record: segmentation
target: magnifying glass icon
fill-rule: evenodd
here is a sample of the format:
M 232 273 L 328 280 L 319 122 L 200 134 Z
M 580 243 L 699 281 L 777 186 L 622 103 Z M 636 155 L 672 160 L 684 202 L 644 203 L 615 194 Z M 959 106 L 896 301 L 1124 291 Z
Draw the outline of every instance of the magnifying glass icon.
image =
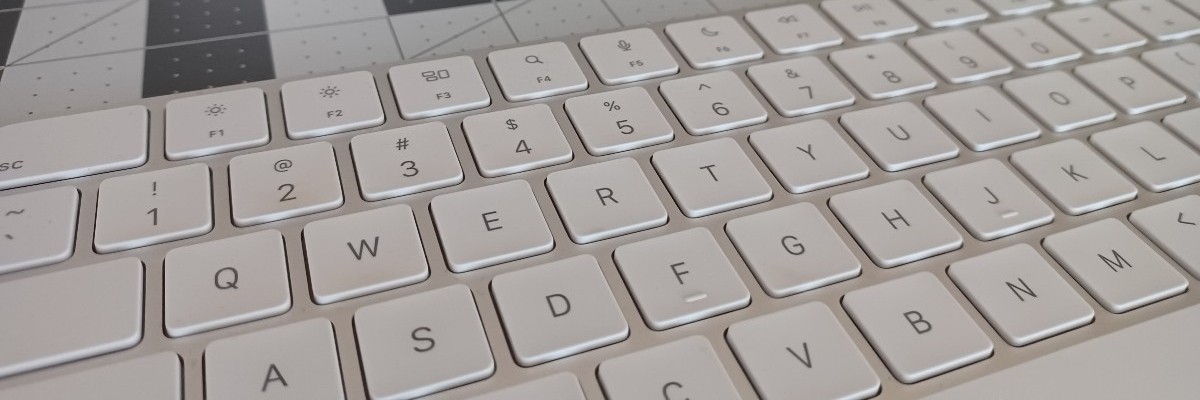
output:
M 534 55 L 530 55 L 525 57 L 525 61 L 528 63 L 533 63 L 544 64 L 544 62 L 542 62 L 538 56 Z

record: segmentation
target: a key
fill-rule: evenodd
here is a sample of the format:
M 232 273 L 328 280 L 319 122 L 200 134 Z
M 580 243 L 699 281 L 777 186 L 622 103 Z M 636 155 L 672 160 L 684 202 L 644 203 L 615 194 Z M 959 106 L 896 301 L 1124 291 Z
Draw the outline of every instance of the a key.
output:
M 0 251 L 0 273 L 4 273 L 61 262 L 71 257 L 74 251 L 80 196 L 77 188 L 64 186 L 56 188 L 8 196 L 0 197 Z
M 487 59 L 505 97 L 510 101 L 522 101 L 585 90 L 588 88 L 588 83 L 570 50 L 561 42 L 550 42 L 540 44 L 491 52 Z
M 1155 192 L 1160 192 L 1200 182 L 1200 155 L 1157 124 L 1147 121 L 1137 123 L 1097 133 L 1091 136 L 1090 141 L 1105 155 L 1125 171 L 1135 180 L 1143 186 Z
M 213 229 L 211 178 L 209 168 L 203 163 L 184 166 L 107 179 L 100 183 L 94 240 L 95 249 L 100 253 L 109 253 L 203 235 Z
M 1054 6 L 1054 2 L 1050 0 L 980 0 L 995 12 L 1003 16 L 1012 16 L 1030 13 L 1050 8 Z
M 371 398 L 412 399 L 487 378 L 495 372 L 495 364 L 471 291 L 465 285 L 458 284 L 363 307 L 354 314 L 354 324 L 366 388 Z
M 697 69 L 707 69 L 763 58 L 763 51 L 735 19 L 729 16 L 720 16 L 711 18 L 675 23 L 666 26 L 665 32 L 691 66 Z
M 960 150 L 943 130 L 912 103 L 902 102 L 844 114 L 839 121 L 869 155 L 886 171 L 898 171 L 957 157 Z
M 371 73 L 363 71 L 288 82 L 283 84 L 280 89 L 283 102 L 283 111 L 289 139 L 302 139 L 344 132 L 376 126 L 383 124 L 385 118 L 374 78 Z
M 571 372 L 560 372 L 553 375 L 520 384 L 482 395 L 473 397 L 468 400 L 515 400 L 538 399 L 581 400 L 586 400 L 578 380 Z
M 781 208 L 731 220 L 726 224 L 725 229 L 731 240 L 766 292 L 773 297 L 784 297 L 825 286 L 856 277 L 860 274 L 861 264 L 829 224 L 820 214 L 816 207 L 809 203 L 799 203 Z
M 674 139 L 674 131 L 656 104 L 643 87 L 632 87 L 618 90 L 566 99 L 565 108 L 588 153 L 598 156 L 620 152 L 667 142 Z
M 1091 323 L 1094 317 L 1094 311 L 1034 249 L 1023 243 L 951 264 L 948 271 L 950 277 L 1006 341 L 1015 346 L 1024 346 Z
M 315 142 L 310 144 L 239 156 L 230 160 L 229 172 L 233 222 L 238 226 L 248 226 L 339 208 L 343 203 L 342 189 L 332 146 L 327 142 Z
M 933 28 L 943 28 L 982 20 L 987 18 L 989 14 L 985 9 L 972 0 L 900 0 L 903 5 L 925 24 Z
M 491 99 L 484 85 L 474 61 L 471 57 L 460 56 L 443 59 L 400 65 L 389 68 L 389 77 L 401 117 L 410 120 L 431 117 L 486 107 L 491 104 Z
M 167 159 L 180 160 L 245 149 L 265 145 L 270 140 L 264 91 L 258 88 L 247 88 L 231 91 L 174 99 L 166 103 L 165 148 Z
M 1200 235 L 1200 196 L 1194 194 L 1134 211 L 1129 218 L 1134 226 L 1166 252 L 1172 258 L 1194 276 L 1200 276 L 1200 246 L 1196 246 L 1194 239 Z
M 1137 188 L 1112 167 L 1081 142 L 1072 138 L 1054 143 L 1016 152 L 1011 155 L 1012 164 L 1060 208 L 1071 215 L 1080 215 L 1134 199 L 1137 195 Z
M 1141 54 L 1141 59 L 1180 87 L 1187 91 L 1193 96 L 1200 97 L 1200 44 L 1192 43 L 1184 43 L 1175 46 L 1148 51 Z
M 318 318 L 214 341 L 207 346 L 204 353 L 205 397 L 211 399 L 284 398 L 301 400 L 344 399 L 344 391 L 332 324 L 327 319 Z
M 767 121 L 767 112 L 734 73 L 729 71 L 723 71 L 663 82 L 660 86 L 659 90 L 686 130 L 692 135 L 704 135 L 761 123 Z
M 580 40 L 580 48 L 603 83 L 607 85 L 615 85 L 677 74 L 680 67 L 655 33 L 646 27 L 630 30 L 586 37 Z
M 1030 69 L 1048 66 L 1078 59 L 1082 57 L 1082 51 L 1076 46 L 1039 19 L 1027 17 L 1014 20 L 1005 21 L 984 25 L 979 28 L 980 34 L 1024 68 Z M 1047 1 L 1048 6 L 1053 4 Z
M 1200 108 L 1182 112 L 1169 115 L 1162 120 L 1164 124 L 1185 140 L 1191 143 L 1194 148 L 1200 150 Z
M 1185 38 L 1193 35 L 1200 34 L 1200 19 L 1190 15 L 1182 9 L 1166 0 L 1122 0 L 1109 3 L 1108 8 L 1129 22 L 1143 32 L 1159 41 L 1167 41 Z
M 1116 112 L 1093 92 L 1073 77 L 1062 71 L 1055 71 L 1006 81 L 1002 86 L 1023 107 L 1056 132 L 1065 132 L 1109 121 L 1116 117 Z
M 436 196 L 430 203 L 430 210 L 435 223 L 448 266 L 454 272 L 464 272 L 548 252 L 554 248 L 554 240 L 547 226 L 545 219 L 528 183 L 523 180 L 514 180 L 498 184 Z
M 817 57 L 805 57 L 771 63 L 751 66 L 746 73 L 771 104 L 781 115 L 792 117 L 819 112 L 851 105 L 855 103 L 855 96 Z
M 589 255 L 581 255 L 552 263 L 498 275 L 491 281 L 491 290 L 514 356 L 519 365 L 529 367 L 622 341 L 629 336 L 629 328 L 595 258 Z
M 572 240 L 577 243 L 584 244 L 665 225 L 668 220 L 667 212 L 637 162 L 630 158 L 623 158 L 551 173 L 546 177 L 546 187 Z
M 1050 223 L 1054 218 L 1053 210 L 999 161 L 991 158 L 972 163 L 934 172 L 925 176 L 924 183 L 930 190 L 967 229 L 972 235 L 981 240 L 991 240 L 1020 232 Z
M 470 146 L 480 173 L 486 177 L 496 177 L 568 162 L 573 158 L 573 153 L 557 121 L 549 107 L 543 103 L 489 113 L 473 115 L 465 118 L 462 124 L 465 135 Z
M 423 281 L 429 276 L 429 269 L 418 232 L 412 209 L 404 204 L 396 205 L 309 223 L 303 229 L 304 246 L 312 295 L 317 304 L 327 304 L 408 285 Z
M 1048 236 L 1043 240 L 1043 247 L 1104 307 L 1112 313 L 1123 313 L 1184 292 L 1188 285 L 1187 280 L 1123 224 L 1115 219 L 1109 218 Z
M 935 88 L 937 83 L 933 76 L 910 56 L 894 43 L 882 43 L 850 49 L 835 51 L 829 57 L 833 64 L 868 98 L 876 100 L 910 94 Z
M 1076 74 L 1124 112 L 1130 114 L 1138 114 L 1183 103 L 1187 99 L 1187 95 L 1142 64 L 1130 57 L 1122 57 L 1080 66 L 1075 69 Z
M 9 125 L 0 128 L 0 190 L 114 171 L 143 165 L 147 160 L 149 118 L 147 109 L 143 106 L 129 106 L 120 108 L 70 115 Z
M 914 185 L 906 180 L 898 180 L 832 196 L 828 205 L 876 264 L 884 268 L 889 268 L 923 259 L 958 249 L 962 246 L 963 238 L 917 189 Z
M 682 212 L 688 217 L 697 218 L 767 201 L 773 197 L 770 187 L 735 141 L 728 137 L 655 152 L 651 160 Z
M 607 360 L 600 363 L 597 374 L 607 398 L 614 400 L 650 399 L 665 398 L 671 399 L 698 398 L 702 395 L 708 398 L 737 400 L 741 399 L 738 393 L 708 340 L 700 336 L 692 336 L 683 339 Z
M 948 128 L 971 150 L 980 152 L 1034 139 L 1041 135 L 1041 128 L 1015 105 L 991 86 L 980 86 L 959 91 L 927 97 L 924 102 L 925 107 Z
M 837 23 L 857 40 L 864 40 L 877 39 L 914 32 L 918 29 L 917 24 L 902 10 L 894 3 L 889 0 L 823 0 L 819 6 L 834 19 Z
M 162 352 L 125 361 L 118 362 L 79 372 L 46 379 L 0 391 L 0 399 L 46 399 L 77 398 L 144 400 L 181 400 L 183 391 L 181 375 L 182 371 L 179 356 L 170 352 Z
M 464 181 L 464 174 L 458 162 L 458 157 L 446 127 L 441 121 L 357 135 L 351 139 L 351 149 L 362 197 L 370 202 L 456 185 Z
M 640 311 L 647 326 L 655 330 L 665 330 L 742 308 L 750 303 L 749 293 L 710 232 L 703 228 L 693 228 L 688 230 L 620 246 L 613 253 L 614 260 Z
M 1124 23 L 1098 6 L 1088 6 L 1047 14 L 1046 20 L 1094 54 L 1110 53 L 1141 46 L 1147 43 L 1146 38 Z
M 961 83 L 985 79 L 1010 73 L 1013 69 L 1012 65 L 993 49 L 970 31 L 957 30 L 909 39 L 906 45 L 934 69 L 938 74 L 951 83 Z M 912 0 L 922 2 L 929 0 Z
M 881 382 L 857 347 L 826 305 L 817 301 L 735 323 L 727 330 L 726 339 L 742 367 L 747 373 L 759 395 L 771 399 L 791 398 L 801 393 L 806 397 L 833 399 L 867 399 L 879 393 Z
M 869 174 L 869 168 L 832 126 L 824 120 L 814 120 L 751 133 L 749 139 L 750 143 L 785 189 L 792 193 L 803 193 L 866 178 Z
M 749 12 L 745 14 L 745 19 L 760 37 L 778 54 L 790 54 L 814 50 L 827 47 L 841 45 L 844 40 L 840 33 L 834 28 L 811 6 L 807 4 L 796 4 L 787 6 Z

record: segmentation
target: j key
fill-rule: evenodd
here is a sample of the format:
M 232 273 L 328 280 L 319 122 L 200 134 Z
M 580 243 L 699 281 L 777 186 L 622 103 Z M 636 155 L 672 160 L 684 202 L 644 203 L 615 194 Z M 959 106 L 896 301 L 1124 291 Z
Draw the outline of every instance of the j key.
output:
M 905 180 L 897 180 L 892 182 L 831 196 L 829 206 L 876 264 L 884 268 L 890 268 L 958 249 L 964 240 L 950 224 L 916 188 L 913 184 Z
M 294 399 L 299 400 L 344 399 L 344 392 L 332 325 L 328 319 L 318 318 L 214 341 L 207 346 L 204 353 L 205 397 L 212 400 L 253 398 L 257 397 Z
M 1137 188 L 1080 141 L 1073 139 L 1058 142 L 1012 153 L 1011 160 L 1016 167 L 1060 208 L 1071 215 L 1079 215 L 1134 199 L 1137 195 Z
M 1145 52 L 1141 55 L 1141 59 L 1162 74 L 1194 96 L 1200 97 L 1200 44 L 1192 43 L 1185 43 L 1174 46 Z
M 1039 19 L 1029 17 L 1019 19 L 999 22 L 981 26 L 978 31 L 989 41 L 1023 67 L 1029 69 L 1042 67 L 1082 58 L 1082 51 Z M 1046 1 L 1047 6 L 1053 4 Z
M 202 235 L 213 229 L 211 180 L 209 168 L 203 164 L 194 164 L 185 166 L 107 179 L 100 184 L 94 244 L 99 253 L 109 253 Z
M 850 250 L 816 208 L 811 203 L 800 203 L 732 220 L 726 226 L 726 232 L 767 293 L 774 297 L 784 297 L 856 277 L 861 271 L 860 263 Z
M 506 98 L 511 101 L 522 101 L 584 90 L 588 88 L 588 83 L 570 50 L 561 42 L 550 42 L 524 47 L 495 51 L 488 55 L 488 61 Z
M 1116 117 L 1116 112 L 1093 92 L 1071 76 L 1061 71 L 1055 71 L 1006 81 L 1003 85 L 1004 90 L 1016 99 L 1027 111 L 1031 112 L 1040 120 L 1056 132 L 1064 132 L 1112 120 Z
M 586 37 L 580 40 L 580 47 L 600 79 L 605 85 L 615 85 L 660 77 L 678 73 L 679 66 L 655 33 L 646 27 L 624 31 Z
M 1182 112 L 1169 115 L 1163 119 L 1163 123 L 1186 141 L 1190 142 L 1193 147 L 1200 150 L 1200 108 Z
M 231 200 L 234 223 L 239 226 L 249 226 L 339 208 L 343 203 L 341 184 L 332 147 L 328 142 L 316 142 L 310 144 L 239 156 L 232 159 L 229 166 Z
M 773 195 L 770 187 L 735 141 L 727 138 L 713 140 L 656 152 L 651 161 L 685 216 L 697 218 L 771 200 Z
M 894 3 L 889 0 L 823 0 L 820 7 L 856 39 L 861 40 L 878 39 L 908 33 L 915 32 L 918 28 L 917 24 Z
M 738 393 L 708 340 L 700 336 L 692 336 L 687 338 L 617 357 L 600 363 L 597 374 L 607 397 L 613 400 L 656 399 L 661 397 L 670 398 L 697 398 L 701 395 L 715 399 L 741 400 Z
M 1049 14 L 1045 17 L 1049 22 L 1094 54 L 1110 53 L 1144 45 L 1147 41 L 1142 35 L 1098 6 L 1089 6 Z
M 105 110 L 13 124 L 0 128 L 0 190 L 29 185 L 96 174 L 140 166 L 147 161 L 149 117 L 145 106 L 129 106 L 120 108 Z
M 536 104 L 489 113 L 473 115 L 465 118 L 462 124 L 464 132 L 481 175 L 488 177 L 496 177 L 568 162 L 573 158 L 573 153 L 563 133 L 557 120 L 548 106 L 544 104 Z
M 1010 16 L 1024 14 L 1046 9 L 1054 6 L 1053 0 L 980 0 L 995 12 L 1004 16 Z
M 307 224 L 303 231 L 304 246 L 312 294 L 316 304 L 327 304 L 420 282 L 429 277 L 429 269 L 418 232 L 412 209 L 404 203 L 392 206 L 336 217 Z
M 410 120 L 430 117 L 486 107 L 491 104 L 491 100 L 472 58 L 464 56 L 395 66 L 389 70 L 389 77 L 401 116 Z
M 1166 0 L 1121 0 L 1109 4 L 1108 8 L 1148 35 L 1159 41 L 1166 41 L 1184 38 L 1200 33 L 1200 19 L 1190 15 L 1182 9 Z
M 988 18 L 988 12 L 972 0 L 901 0 L 902 4 L 924 23 L 932 28 L 941 28 L 969 23 Z
M 1034 139 L 1041 135 L 1041 128 L 1015 105 L 994 88 L 989 86 L 980 86 L 955 92 L 931 96 L 925 99 L 925 106 L 968 147 L 975 151 L 985 151 L 1012 144 Z
M 167 158 L 177 160 L 204 156 L 261 146 L 270 141 L 264 92 L 258 88 L 247 88 L 231 91 L 174 99 L 166 104 L 165 146 Z
M 538 204 L 528 183 L 522 180 L 514 180 L 498 184 L 437 196 L 430 202 L 430 211 L 435 222 L 449 269 L 454 272 L 464 272 L 548 252 L 554 248 L 554 241 Z
M 1200 196 L 1194 194 L 1134 211 L 1130 216 L 1130 220 L 1138 229 L 1172 257 L 1180 265 L 1194 276 L 1200 276 L 1200 246 L 1196 246 L 1194 239 L 1200 235 Z
M 735 19 L 727 15 L 705 19 L 671 24 L 665 28 L 665 32 L 687 60 L 695 69 L 708 69 L 762 58 L 764 52 Z
M 362 195 L 369 202 L 456 185 L 463 181 L 464 174 L 459 164 L 457 154 L 445 125 L 441 121 L 357 135 L 351 139 L 351 149 Z
M 471 398 L 468 400 L 514 400 L 537 399 L 582 400 L 586 400 L 578 380 L 571 372 L 560 372 L 553 375 L 513 386 L 493 392 Z
M 848 106 L 855 102 L 855 95 L 816 57 L 800 58 L 752 66 L 748 70 L 748 75 L 774 108 L 782 115 L 792 117 Z
M 1076 74 L 1111 102 L 1129 114 L 1138 114 L 1183 103 L 1187 99 L 1187 95 L 1139 62 L 1129 57 L 1122 57 L 1080 66 L 1075 69 Z
M 748 12 L 745 17 L 750 25 L 777 54 L 789 54 L 813 50 L 842 44 L 844 40 L 840 33 L 834 28 L 811 6 L 807 4 L 797 4 L 788 6 Z
M 988 45 L 971 32 L 958 30 L 909 39 L 906 45 L 934 69 L 938 74 L 951 83 L 961 83 L 989 78 L 1010 73 L 1013 69 L 1012 65 Z
M 749 140 L 751 144 L 786 190 L 792 193 L 803 193 L 865 178 L 869 175 L 869 169 L 863 161 L 830 124 L 823 120 L 814 120 L 751 133 Z
M 593 155 L 605 155 L 653 145 L 670 141 L 674 138 L 675 132 L 646 90 L 640 86 L 566 99 L 565 109 L 588 152 Z
M 288 82 L 280 88 L 283 101 L 283 109 L 289 138 L 301 139 L 344 132 L 381 125 L 385 119 L 373 76 L 368 72 L 360 71 L 343 74 Z
M 1200 155 L 1156 123 L 1145 121 L 1138 123 L 1094 134 L 1089 139 L 1097 148 L 1143 186 L 1155 192 L 1160 192 L 1188 185 L 1200 181 Z
M 661 93 L 688 132 L 694 135 L 704 135 L 761 123 L 767 121 L 767 112 L 734 73 L 729 71 L 723 71 L 663 82 L 660 86 Z
M 162 352 L 125 361 L 104 365 L 100 367 L 79 372 L 38 381 L 33 383 L 0 391 L 0 399 L 35 399 L 42 400 L 70 398 L 119 399 L 132 400 L 181 400 L 183 388 L 181 379 L 182 369 L 179 356 L 170 352 Z
M 664 225 L 668 222 L 667 212 L 637 162 L 629 157 L 551 173 L 547 176 L 546 186 L 559 211 L 562 220 L 572 240 L 580 244 L 593 242 Z
M 930 173 L 924 178 L 924 182 L 933 194 L 939 198 L 973 236 L 982 240 L 991 240 L 1050 223 L 1054 217 L 1053 210 L 999 161 L 993 158 Z
M 0 197 L 0 223 L 4 224 L 0 231 L 0 273 L 47 265 L 63 261 L 71 257 L 74 251 L 80 196 L 79 191 L 73 187 L 57 188 Z
M 857 87 L 869 98 L 877 100 L 933 89 L 938 84 L 930 73 L 894 43 L 881 43 L 878 44 L 833 52 L 830 56 L 830 61 Z
M 898 171 L 957 157 L 960 150 L 941 128 L 911 103 L 903 102 L 847 113 L 842 116 L 841 123 L 854 138 L 885 171 Z

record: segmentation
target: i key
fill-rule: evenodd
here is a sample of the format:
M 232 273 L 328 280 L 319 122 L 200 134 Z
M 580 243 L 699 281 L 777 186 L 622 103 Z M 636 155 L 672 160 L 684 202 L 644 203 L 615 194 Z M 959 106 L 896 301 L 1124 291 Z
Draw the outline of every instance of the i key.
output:
M 997 90 L 990 86 L 978 86 L 969 89 L 927 97 L 924 105 L 969 148 L 978 152 L 985 151 L 1004 146 L 1037 138 L 1042 132 L 1039 126 Z
M 203 163 L 108 179 L 100 183 L 95 236 L 95 249 L 101 253 L 108 253 L 202 235 L 212 230 L 213 226 L 210 174 L 208 167 Z

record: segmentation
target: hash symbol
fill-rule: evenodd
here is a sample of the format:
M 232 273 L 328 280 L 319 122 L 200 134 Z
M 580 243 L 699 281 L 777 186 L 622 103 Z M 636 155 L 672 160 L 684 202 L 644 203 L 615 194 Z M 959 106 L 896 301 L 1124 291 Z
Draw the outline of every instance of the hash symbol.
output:
M 408 147 L 409 141 L 406 137 L 399 139 L 396 143 L 396 148 L 401 151 L 406 149 Z

